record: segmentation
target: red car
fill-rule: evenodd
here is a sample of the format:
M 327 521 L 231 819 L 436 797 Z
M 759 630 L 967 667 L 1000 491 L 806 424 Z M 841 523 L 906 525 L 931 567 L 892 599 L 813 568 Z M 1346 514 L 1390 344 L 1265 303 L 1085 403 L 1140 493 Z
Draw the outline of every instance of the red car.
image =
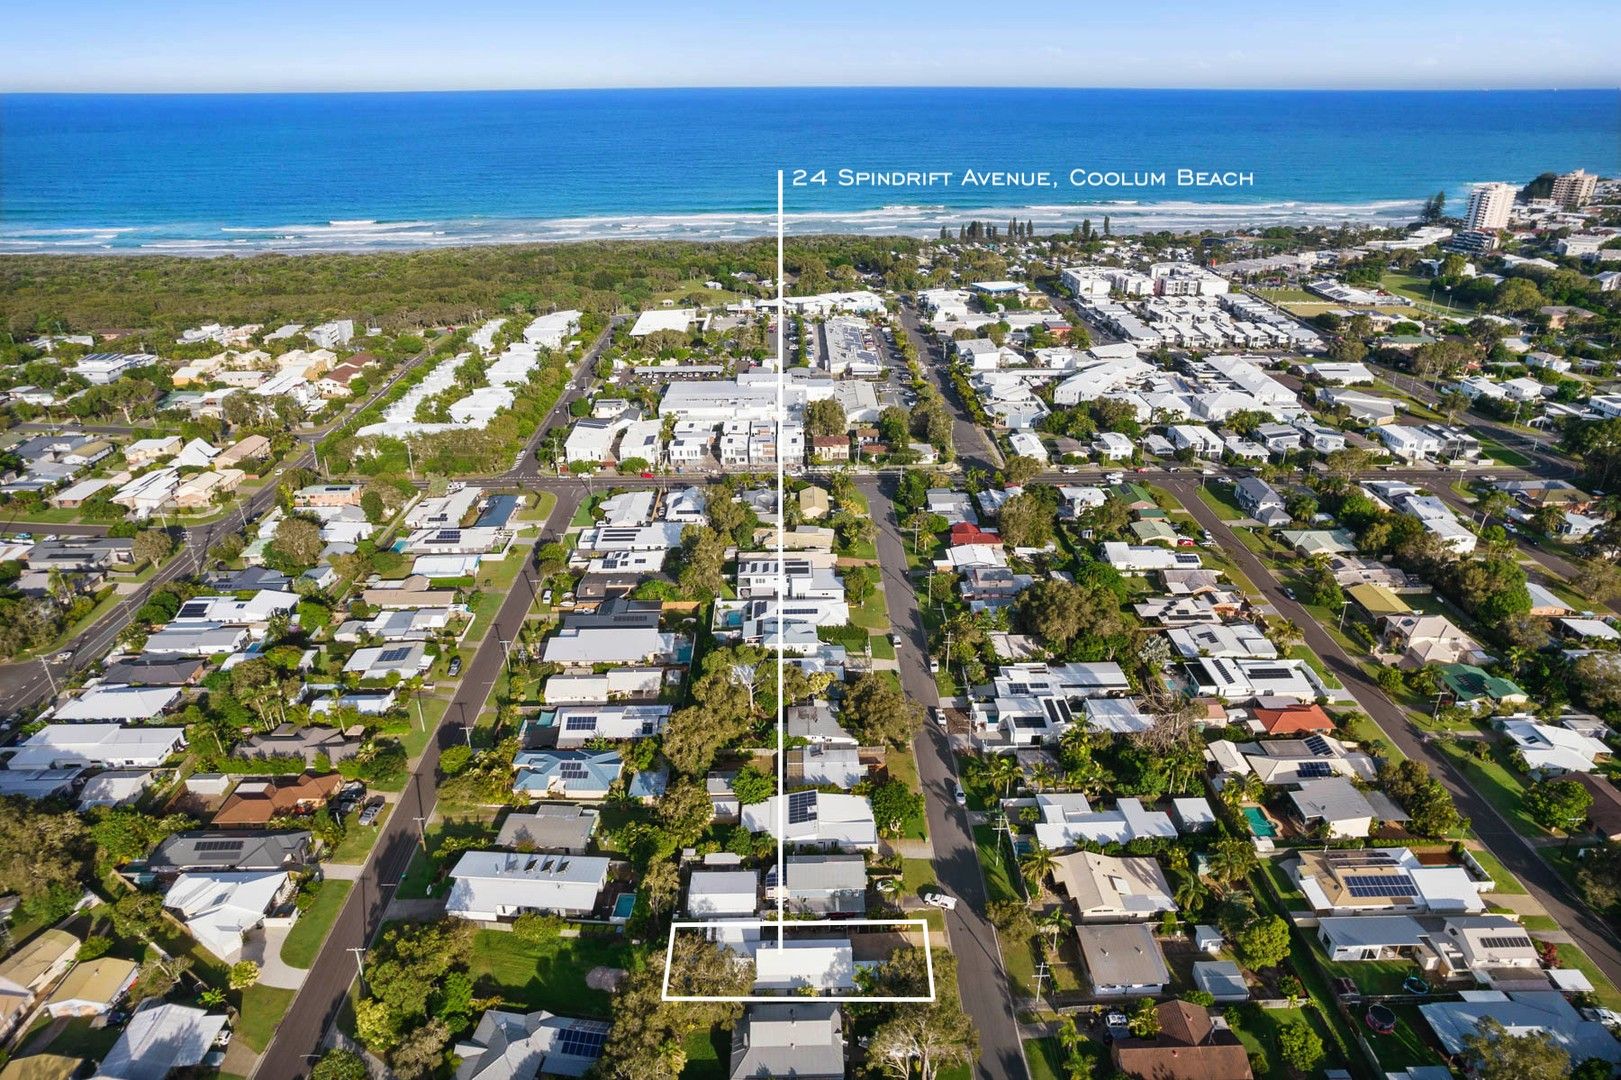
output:
M 645 471 L 640 474 L 641 478 L 648 479 L 654 478 L 654 473 L 649 471 Z

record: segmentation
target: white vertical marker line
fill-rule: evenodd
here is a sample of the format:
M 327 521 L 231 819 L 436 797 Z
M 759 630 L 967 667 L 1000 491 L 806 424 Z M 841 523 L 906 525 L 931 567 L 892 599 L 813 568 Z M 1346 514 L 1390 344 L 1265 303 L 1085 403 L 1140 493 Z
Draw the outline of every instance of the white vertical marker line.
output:
M 786 591 L 784 524 L 786 511 L 783 448 L 786 360 L 784 350 L 785 295 L 784 278 L 784 172 L 777 170 L 777 311 L 776 356 L 778 367 L 776 386 L 776 490 L 778 498 L 776 537 L 777 630 L 776 669 L 778 806 L 777 839 L 777 897 L 778 949 L 784 949 L 786 884 L 785 869 L 785 847 L 787 806 L 785 756 L 786 748 L 784 686 L 784 618 Z

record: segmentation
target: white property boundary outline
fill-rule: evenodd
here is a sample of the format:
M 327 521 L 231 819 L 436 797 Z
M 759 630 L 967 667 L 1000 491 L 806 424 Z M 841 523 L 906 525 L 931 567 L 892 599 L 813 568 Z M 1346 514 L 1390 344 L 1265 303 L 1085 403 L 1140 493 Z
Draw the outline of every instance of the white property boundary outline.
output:
M 676 921 L 671 924 L 662 989 L 662 1000 L 670 1002 L 707 1002 L 776 1004 L 814 1002 L 855 1003 L 930 1003 L 937 998 L 928 919 L 909 919 L 789 920 L 739 919 L 699 921 Z M 773 995 L 672 995 L 669 988 L 675 938 L 679 930 L 739 929 L 748 928 L 763 929 L 770 926 L 777 927 L 780 949 L 786 927 L 805 928 L 845 928 L 859 926 L 899 926 L 917 929 L 922 935 L 928 983 L 928 995 L 804 995 L 791 991 Z M 786 891 L 779 888 L 779 906 Z M 758 948 L 770 947 L 763 940 Z
M 784 170 L 777 170 L 776 282 L 777 286 L 775 459 L 776 465 L 777 522 L 776 531 L 777 638 L 776 642 L 777 786 L 776 920 L 746 919 L 671 922 L 660 996 L 668 1002 L 776 1003 L 810 1001 L 845 1003 L 926 1003 L 936 1001 L 937 993 L 932 955 L 931 930 L 927 919 L 787 920 L 786 913 L 787 887 L 785 869 L 787 799 L 786 788 L 786 709 L 784 698 L 786 568 L 785 563 L 786 486 L 783 452 L 786 369 L 785 342 L 785 258 Z M 754 929 L 777 928 L 777 949 L 783 949 L 790 924 L 793 928 L 879 926 L 914 928 L 921 933 L 929 991 L 925 996 L 881 995 L 816 995 L 808 998 L 793 993 L 774 995 L 671 995 L 670 983 L 676 934 L 681 930 Z

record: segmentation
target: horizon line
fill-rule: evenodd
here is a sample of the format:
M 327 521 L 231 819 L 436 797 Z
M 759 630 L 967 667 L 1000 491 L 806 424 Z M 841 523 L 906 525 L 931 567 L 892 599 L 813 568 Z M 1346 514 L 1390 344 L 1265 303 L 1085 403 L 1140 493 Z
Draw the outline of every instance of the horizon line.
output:
M 41 89 L 0 87 L 0 96 L 67 97 L 71 96 L 186 97 L 227 96 L 419 95 L 656 92 L 924 91 L 949 90 L 972 91 L 1125 92 L 1148 93 L 1390 93 L 1435 94 L 1458 93 L 1586 93 L 1606 91 L 1621 94 L 1621 85 L 1606 84 L 1469 86 L 1465 85 L 1381 86 L 1284 85 L 1224 86 L 1188 85 L 990 84 L 909 83 L 905 84 L 794 84 L 592 85 L 479 87 L 375 87 L 191 89 Z

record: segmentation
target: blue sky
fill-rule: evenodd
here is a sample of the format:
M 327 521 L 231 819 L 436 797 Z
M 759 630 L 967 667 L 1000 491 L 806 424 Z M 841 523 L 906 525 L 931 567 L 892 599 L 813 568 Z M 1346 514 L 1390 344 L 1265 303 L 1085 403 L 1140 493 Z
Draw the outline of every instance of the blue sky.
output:
M 1551 6 L 1485 0 L 1400 3 L 1236 2 L 1232 0 L 996 4 L 953 0 L 831 0 L 805 5 L 646 2 L 574 3 L 418 0 L 52 0 L 6 4 L 9 49 L 0 91 L 175 91 L 428 90 L 584 87 L 884 85 L 1327 88 L 1564 88 L 1621 86 L 1621 25 L 1612 0 L 1568 0 Z

